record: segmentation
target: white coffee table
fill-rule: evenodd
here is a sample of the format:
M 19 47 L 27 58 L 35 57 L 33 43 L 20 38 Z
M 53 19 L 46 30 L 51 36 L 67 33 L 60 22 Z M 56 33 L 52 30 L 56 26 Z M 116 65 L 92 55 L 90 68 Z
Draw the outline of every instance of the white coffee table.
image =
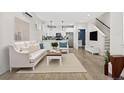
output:
M 59 59 L 60 65 L 62 65 L 62 53 L 57 51 L 58 52 L 48 52 L 47 57 L 47 65 L 49 65 L 49 62 L 53 59 Z

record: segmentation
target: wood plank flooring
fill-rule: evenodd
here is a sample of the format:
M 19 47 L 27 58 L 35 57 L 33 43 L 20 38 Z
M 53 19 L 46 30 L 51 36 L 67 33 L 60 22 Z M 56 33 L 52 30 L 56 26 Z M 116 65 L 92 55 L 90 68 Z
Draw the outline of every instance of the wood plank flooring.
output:
M 51 73 L 35 74 L 18 74 L 17 75 L 16 70 L 10 73 L 11 72 L 6 72 L 6 73 L 0 76 L 0 80 L 108 80 L 113 78 L 105 76 L 103 71 L 104 69 L 103 70 L 104 64 L 103 57 L 98 55 L 93 55 L 85 51 L 85 50 L 81 48 L 78 50 L 70 49 L 70 52 L 74 53 L 81 63 L 85 68 L 87 71 L 87 73 L 75 73 L 77 72 L 73 73 Z

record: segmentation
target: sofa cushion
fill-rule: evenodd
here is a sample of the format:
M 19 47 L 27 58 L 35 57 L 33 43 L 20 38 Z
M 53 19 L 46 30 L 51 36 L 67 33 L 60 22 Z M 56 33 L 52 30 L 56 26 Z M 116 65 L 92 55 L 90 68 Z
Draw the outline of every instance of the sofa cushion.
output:
M 20 51 L 21 49 L 25 47 L 24 44 L 24 42 L 15 42 L 14 46 L 16 50 Z
M 43 55 L 45 55 L 43 54 L 47 52 L 47 50 L 45 49 L 41 49 L 32 53 L 30 53 L 30 62 L 34 62 Z
M 33 52 L 38 51 L 36 50 L 40 50 L 39 44 L 33 44 L 35 45 L 31 45 L 28 50 L 28 51 L 32 53 Z
M 14 46 L 16 50 L 21 51 L 27 51 L 32 52 L 36 51 L 40 49 L 39 43 L 35 41 L 22 41 L 20 42 L 15 42 Z

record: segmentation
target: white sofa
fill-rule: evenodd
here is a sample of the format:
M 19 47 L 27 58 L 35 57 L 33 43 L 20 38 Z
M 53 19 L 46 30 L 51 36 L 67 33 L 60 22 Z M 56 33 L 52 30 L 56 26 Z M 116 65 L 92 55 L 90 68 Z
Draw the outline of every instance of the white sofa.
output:
M 15 42 L 14 44 L 10 45 L 9 49 L 10 63 L 10 70 L 11 72 L 12 68 L 21 68 L 30 67 L 34 70 L 36 65 L 37 65 L 44 56 L 46 56 L 47 52 L 47 50 L 45 49 L 40 49 L 39 43 L 35 41 L 24 41 L 20 42 Z

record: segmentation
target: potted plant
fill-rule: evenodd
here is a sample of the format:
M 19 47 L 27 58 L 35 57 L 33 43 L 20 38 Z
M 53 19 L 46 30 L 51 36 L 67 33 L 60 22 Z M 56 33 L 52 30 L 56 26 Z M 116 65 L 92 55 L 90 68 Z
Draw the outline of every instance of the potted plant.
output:
M 105 64 L 104 65 L 104 74 L 107 75 L 108 75 L 108 64 L 110 61 L 110 52 L 107 50 L 105 53 L 104 60 Z
M 58 43 L 57 42 L 53 42 L 52 44 L 51 42 L 51 47 L 52 45 L 53 49 L 57 49 L 58 45 Z

